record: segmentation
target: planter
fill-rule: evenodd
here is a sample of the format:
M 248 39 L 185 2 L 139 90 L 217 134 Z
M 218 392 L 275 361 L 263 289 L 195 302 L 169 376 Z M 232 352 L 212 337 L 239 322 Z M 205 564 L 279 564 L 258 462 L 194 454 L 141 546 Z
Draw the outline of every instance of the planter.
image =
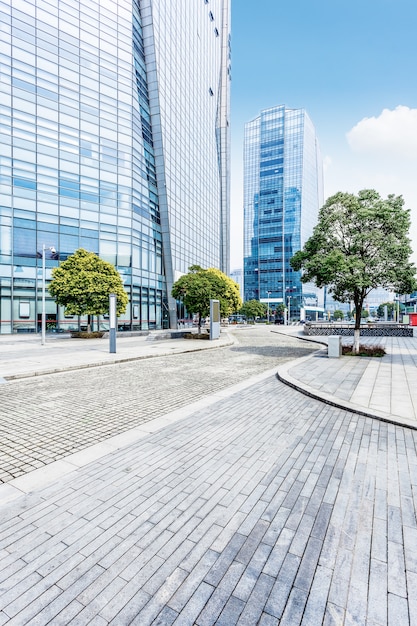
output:
M 97 338 L 101 338 L 105 335 L 105 331 L 94 331 L 90 332 L 86 331 L 77 331 L 75 332 L 71 332 L 71 338 L 92 339 Z

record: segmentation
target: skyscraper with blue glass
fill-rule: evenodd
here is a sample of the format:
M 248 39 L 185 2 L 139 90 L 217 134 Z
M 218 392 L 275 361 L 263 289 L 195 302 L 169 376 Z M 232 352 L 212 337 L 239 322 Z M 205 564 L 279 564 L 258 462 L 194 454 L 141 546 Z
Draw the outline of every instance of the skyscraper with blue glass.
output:
M 170 296 L 171 284 L 193 264 L 218 267 L 228 273 L 229 205 L 229 135 L 230 19 L 229 0 L 171 0 L 3 0 L 0 5 L 1 53 L 0 111 L 2 128 L 0 162 L 0 333 L 38 330 L 41 314 L 42 250 L 46 248 L 46 282 L 50 279 L 51 269 L 80 247 L 98 253 L 103 259 L 115 264 L 122 276 L 130 305 L 119 325 L 126 329 L 158 328 L 176 324 L 176 307 Z M 46 304 L 47 326 L 63 330 L 77 326 L 78 320 L 66 317 L 48 297 Z
M 292 270 L 290 260 L 294 253 L 303 247 L 317 221 L 319 209 L 323 203 L 322 161 L 314 126 L 304 109 L 288 109 L 283 105 L 261 111 L 257 118 L 246 124 L 244 150 L 244 290 L 245 300 L 256 299 L 270 302 L 272 308 L 279 303 L 284 303 L 290 310 L 291 317 L 299 318 L 302 308 L 317 307 L 318 294 L 312 285 L 302 285 L 301 274 Z

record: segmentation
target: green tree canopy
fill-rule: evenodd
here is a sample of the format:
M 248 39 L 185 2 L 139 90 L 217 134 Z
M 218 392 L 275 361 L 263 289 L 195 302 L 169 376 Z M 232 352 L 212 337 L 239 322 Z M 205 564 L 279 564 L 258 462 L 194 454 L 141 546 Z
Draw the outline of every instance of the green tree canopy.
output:
M 337 309 L 333 312 L 333 318 L 336 320 L 343 320 L 344 316 L 343 310 Z
M 353 302 L 356 311 L 354 353 L 359 350 L 360 323 L 362 310 L 365 299 L 372 289 L 382 287 L 400 293 L 411 293 L 415 287 L 415 267 L 410 260 L 411 248 L 408 233 L 410 226 L 410 211 L 404 208 L 404 202 L 401 196 L 389 195 L 385 201 L 375 190 L 363 190 L 356 195 L 340 192 L 328 199 L 320 211 L 318 223 L 303 249 L 296 253 L 290 262 L 295 271 L 303 270 L 302 282 L 314 282 L 319 288 L 327 285 L 336 300 L 343 302 Z
M 397 302 L 383 302 L 383 303 L 379 305 L 376 312 L 379 318 L 380 317 L 384 317 L 385 315 L 385 307 L 387 307 L 388 320 L 389 319 L 393 319 L 395 311 L 396 311 L 397 307 Z M 400 302 L 398 307 L 400 311 L 404 311 L 405 305 L 401 302 Z
M 109 293 L 115 293 L 117 298 L 117 316 L 125 312 L 128 302 L 128 296 L 123 287 L 122 279 L 113 265 L 99 258 L 96 254 L 80 248 L 57 267 L 52 270 L 52 281 L 49 286 L 49 292 L 58 305 L 65 307 L 65 313 L 71 315 L 100 315 L 109 313 Z
M 204 269 L 197 265 L 194 265 L 189 268 L 189 273 L 179 278 L 174 284 L 172 288 L 172 297 L 178 300 L 182 300 L 189 313 L 199 315 L 199 331 L 201 327 L 201 319 L 210 315 L 210 299 L 219 299 L 221 316 L 226 317 L 232 313 L 236 312 L 242 305 L 238 284 L 218 269 L 214 268 Z
M 258 300 L 254 299 L 245 302 L 239 311 L 240 314 L 245 316 L 249 319 L 254 319 L 257 317 L 264 317 L 266 313 L 267 309 L 266 305 Z
M 382 318 L 385 314 L 384 308 L 386 305 L 387 309 L 387 313 L 388 319 L 392 319 L 393 317 L 394 310 L 395 306 L 395 303 L 391 301 L 380 304 L 377 309 L 377 313 L 378 317 Z

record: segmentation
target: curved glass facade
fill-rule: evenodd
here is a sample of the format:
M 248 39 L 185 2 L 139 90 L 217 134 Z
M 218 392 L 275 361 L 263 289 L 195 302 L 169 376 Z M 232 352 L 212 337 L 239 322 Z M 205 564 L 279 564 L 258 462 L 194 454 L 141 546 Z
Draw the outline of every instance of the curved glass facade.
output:
M 46 282 L 52 268 L 81 246 L 117 266 L 130 299 L 127 313 L 119 321 L 120 330 L 157 328 L 176 324 L 174 302 L 169 306 L 168 294 L 176 272 L 185 272 L 191 263 L 220 267 L 227 229 L 221 225 L 224 214 L 228 224 L 228 199 L 222 207 L 223 180 L 220 172 L 227 170 L 229 150 L 227 132 L 222 147 L 218 139 L 220 130 L 228 128 L 228 107 L 219 117 L 220 104 L 227 95 L 229 84 L 220 80 L 228 71 L 228 47 L 229 13 L 227 2 L 200 0 L 191 6 L 184 0 L 166 3 L 161 0 L 77 0 L 7 0 L 0 3 L 1 45 L 0 113 L 2 127 L 0 165 L 1 204 L 0 209 L 0 333 L 39 331 L 41 312 L 42 248 L 46 247 Z M 46 307 L 48 329 L 66 330 L 78 326 L 79 319 L 67 318 L 48 297 Z
M 244 152 L 244 299 L 270 300 L 272 304 L 282 302 L 290 306 L 291 316 L 298 317 L 305 301 L 317 298 L 313 286 L 302 285 L 300 273 L 292 270 L 290 260 L 294 253 L 303 247 L 317 222 L 318 212 L 323 203 L 322 161 L 314 128 L 306 112 L 301 109 L 291 110 L 282 105 L 261 112 L 260 116 L 246 125 Z

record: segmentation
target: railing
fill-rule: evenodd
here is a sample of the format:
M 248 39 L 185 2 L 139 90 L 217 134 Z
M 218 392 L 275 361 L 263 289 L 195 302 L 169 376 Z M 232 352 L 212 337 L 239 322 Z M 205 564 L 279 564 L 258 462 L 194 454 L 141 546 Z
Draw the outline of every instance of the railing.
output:
M 386 336 L 413 337 L 413 328 L 407 324 L 391 323 L 381 323 L 371 323 L 361 324 L 360 335 L 364 337 Z M 309 322 L 304 325 L 304 334 L 312 336 L 322 335 L 326 336 L 330 335 L 353 336 L 354 332 L 354 324 L 342 323 Z

